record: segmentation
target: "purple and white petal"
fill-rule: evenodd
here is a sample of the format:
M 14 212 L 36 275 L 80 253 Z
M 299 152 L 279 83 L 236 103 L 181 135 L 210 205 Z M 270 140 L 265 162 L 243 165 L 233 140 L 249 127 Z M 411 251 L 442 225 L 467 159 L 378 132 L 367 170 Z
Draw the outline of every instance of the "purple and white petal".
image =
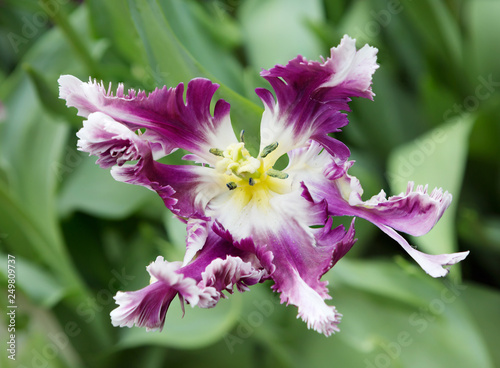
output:
M 185 300 L 192 306 L 196 305 L 202 308 L 209 308 L 215 306 L 225 291 L 232 293 L 234 286 L 241 292 L 248 290 L 248 286 L 254 285 L 267 276 L 267 272 L 253 254 L 241 250 L 234 246 L 225 236 L 221 236 L 215 231 L 211 231 L 207 234 L 205 243 L 198 252 L 196 258 L 186 265 L 181 266 L 181 262 L 167 262 L 160 255 L 147 269 L 151 277 L 151 285 L 139 290 L 130 292 L 118 292 L 115 299 L 119 306 L 111 312 L 113 326 L 131 326 L 145 327 L 148 331 L 162 329 L 164 325 L 168 306 L 178 294 L 182 304 Z
M 281 301 L 293 304 L 298 306 L 298 316 L 307 323 L 308 328 L 312 328 L 318 332 L 322 333 L 328 336 L 335 332 L 339 331 L 338 325 L 342 315 L 338 312 L 334 306 L 327 305 L 323 300 L 326 299 L 331 299 L 327 289 L 328 281 L 318 282 L 315 288 L 310 287 L 312 281 L 310 277 L 303 277 L 308 274 L 302 270 L 302 272 L 292 272 L 291 276 L 285 273 L 280 272 L 272 278 L 277 282 L 272 288 L 281 293 Z M 316 245 L 318 253 L 323 253 L 320 257 L 311 261 L 316 262 L 315 272 L 321 276 L 334 266 L 351 248 L 356 240 L 354 238 L 354 231 L 353 222 L 347 233 L 342 226 L 332 229 L 331 226 L 331 220 L 328 220 L 324 227 L 312 231 L 320 233 L 316 236 Z
M 207 213 L 216 218 L 236 241 L 246 238 L 251 238 L 254 244 L 264 245 L 266 251 L 271 253 L 273 257 L 261 263 L 272 262 L 273 266 L 269 275 L 275 283 L 273 289 L 281 294 L 281 303 L 294 304 L 299 308 L 299 316 L 312 328 L 328 336 L 335 331 L 340 316 L 334 308 L 325 304 L 324 299 L 329 299 L 326 283 L 320 281 L 321 276 L 353 245 L 353 229 L 347 233 L 342 229 L 312 229 L 313 224 L 331 226 L 331 222 L 327 218 L 326 203 L 314 203 L 302 196 L 303 188 L 299 185 L 298 189 L 286 194 L 267 193 L 267 199 L 263 194 L 257 196 L 242 208 L 238 193 L 230 192 L 225 196 L 219 196 L 209 203 Z M 260 252 L 261 257 L 269 253 Z M 243 245 L 248 249 L 251 245 Z M 237 217 L 235 211 L 239 212 Z
M 331 48 L 331 54 L 323 65 L 332 71 L 331 76 L 321 87 L 339 87 L 343 89 L 346 96 L 357 96 L 372 99 L 373 95 L 371 88 L 372 80 L 372 76 L 379 66 L 376 62 L 377 49 L 368 45 L 364 45 L 361 49 L 356 50 L 355 40 L 345 34 L 338 47 Z
M 362 217 L 377 225 L 384 225 L 415 236 L 422 236 L 431 230 L 451 203 L 452 196 L 440 188 L 428 193 L 427 187 L 419 186 L 415 188 L 413 182 L 409 183 L 406 192 L 387 198 L 383 190 L 365 202 L 361 198 L 363 191 L 358 179 L 347 174 L 345 176 L 334 181 L 330 191 L 330 195 L 326 197 L 333 215 L 341 216 L 346 215 Z
M 88 119 L 83 122 L 83 127 L 76 133 L 79 139 L 77 143 L 78 149 L 99 157 L 96 163 L 103 168 L 109 168 L 115 165 L 122 166 L 125 162 L 137 160 L 151 152 L 149 144 L 138 135 L 123 125 L 106 115 L 100 112 L 89 114 Z
M 390 227 L 382 224 L 379 228 L 388 235 L 399 243 L 403 248 L 421 267 L 426 273 L 433 277 L 443 277 L 447 275 L 449 271 L 448 267 L 461 261 L 466 258 L 470 251 L 448 254 L 430 255 L 419 251 L 414 248 L 399 234 Z
M 248 251 L 251 247 L 244 244 L 252 243 L 251 239 L 243 239 L 239 242 L 235 242 L 229 233 L 223 230 L 219 224 L 208 222 L 202 225 L 203 230 L 208 229 L 206 236 L 203 232 L 204 243 L 190 262 L 178 270 L 186 276 L 196 280 L 198 288 L 208 293 L 212 296 L 202 301 L 197 305 L 203 308 L 209 308 L 215 306 L 219 299 L 224 296 L 223 291 L 232 293 L 235 286 L 240 292 L 248 291 L 248 287 L 262 281 L 268 277 L 268 271 L 255 254 Z
M 355 40 L 345 35 L 339 46 L 331 49 L 331 56 L 321 63 L 307 60 L 300 55 L 285 66 L 277 65 L 268 71 L 264 70 L 261 74 L 271 85 L 276 95 L 276 101 L 271 92 L 265 89 L 258 89 L 257 93 L 266 106 L 261 125 L 261 149 L 277 141 L 280 145 L 273 155 L 278 157 L 292 149 L 302 146 L 310 139 L 318 141 L 332 154 L 344 160 L 349 156 L 350 152 L 344 144 L 328 136 L 328 133 L 339 132 L 348 122 L 345 112 L 350 110 L 348 104 L 352 97 L 362 97 L 372 99 L 371 83 L 373 73 L 377 69 L 376 58 L 377 49 L 366 45 L 356 52 Z
M 452 196 L 441 189 L 434 189 L 429 195 L 427 187 L 417 186 L 410 182 L 405 193 L 387 198 L 383 191 L 366 201 L 362 201 L 363 190 L 358 179 L 347 173 L 348 168 L 352 166 L 352 162 L 346 162 L 342 165 L 327 152 L 321 151 L 320 146 L 315 143 L 311 143 L 308 147 L 297 149 L 289 153 L 290 161 L 286 172 L 296 180 L 302 180 L 307 188 L 313 201 L 327 200 L 329 214 L 335 216 L 355 216 L 363 218 L 373 223 L 399 243 L 419 264 L 427 273 L 434 277 L 445 276 L 449 271 L 445 267 L 461 261 L 467 256 L 468 252 L 437 255 L 428 255 L 420 252 L 411 247 L 402 236 L 398 234 L 395 230 L 401 231 L 416 236 L 421 236 L 431 230 L 451 203 Z
M 152 156 L 149 155 L 144 157 L 135 164 L 128 164 L 121 166 L 115 166 L 111 169 L 111 173 L 115 180 L 137 185 L 140 185 L 157 192 L 163 200 L 166 206 L 175 214 L 182 217 L 200 216 L 204 211 L 207 204 L 212 198 L 227 191 L 226 183 L 223 177 L 217 174 L 213 169 L 209 167 L 181 165 L 166 165 L 153 160 Z
M 232 128 L 229 116 L 230 105 L 223 100 L 216 101 L 213 116 L 210 111 L 210 105 L 214 94 L 219 86 L 206 79 L 198 78 L 189 81 L 184 101 L 184 86 L 181 82 L 176 88 L 163 87 L 147 94 L 143 91 L 136 92 L 132 89 L 125 94 L 123 85 L 119 84 L 115 94 L 111 90 L 111 85 L 107 90 L 102 83 L 92 82 L 85 83 L 70 75 L 64 75 L 59 78 L 60 90 L 60 98 L 65 99 L 68 106 L 78 108 L 78 115 L 86 117 L 93 112 L 103 112 L 133 131 L 146 128 L 145 136 L 152 145 L 155 157 L 167 155 L 177 148 L 182 148 L 197 155 L 210 164 L 214 158 L 209 152 L 210 148 L 225 147 L 237 141 Z
M 167 262 L 160 256 L 146 268 L 151 276 L 152 282 L 150 285 L 137 291 L 129 292 L 118 292 L 115 299 L 119 306 L 111 312 L 111 318 L 113 326 L 128 327 L 135 325 L 139 327 L 146 327 L 147 331 L 156 330 L 162 330 L 165 322 L 166 313 L 171 302 L 178 293 L 182 300 L 185 300 L 192 306 L 196 306 L 200 299 L 200 295 L 205 299 L 204 291 L 198 288 L 195 280 L 184 276 L 177 272 L 181 267 L 180 262 Z
M 303 321 L 307 323 L 307 327 L 327 336 L 339 331 L 338 325 L 340 322 L 342 315 L 337 311 L 335 307 L 326 304 L 323 297 L 306 283 L 297 272 L 287 275 L 289 278 L 286 283 L 281 283 L 284 285 L 273 289 L 281 293 L 281 303 L 292 304 L 298 306 L 298 315 Z
M 240 257 L 228 256 L 224 259 L 218 258 L 211 262 L 202 274 L 202 279 L 198 285 L 199 288 L 214 287 L 220 294 L 220 296 L 225 297 L 222 291 L 226 291 L 232 294 L 234 285 L 241 292 L 248 291 L 250 286 L 260 282 L 266 271 L 263 269 L 256 269 L 251 262 L 244 262 Z
M 210 218 L 204 217 L 190 217 L 187 221 L 186 229 L 187 233 L 186 240 L 186 251 L 184 256 L 183 265 L 184 266 L 191 262 L 199 251 L 202 249 L 206 242 L 211 225 Z

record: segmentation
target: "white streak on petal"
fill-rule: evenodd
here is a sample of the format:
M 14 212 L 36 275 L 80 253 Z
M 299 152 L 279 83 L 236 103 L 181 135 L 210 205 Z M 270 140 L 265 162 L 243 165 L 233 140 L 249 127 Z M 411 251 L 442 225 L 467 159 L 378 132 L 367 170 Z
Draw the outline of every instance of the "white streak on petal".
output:
M 78 138 L 77 146 L 80 151 L 87 152 L 98 157 L 97 163 L 103 168 L 108 168 L 115 165 L 122 166 L 125 162 L 139 159 L 143 155 L 151 151 L 147 143 L 136 134 L 124 125 L 116 121 L 107 115 L 100 112 L 90 113 L 87 120 L 83 122 L 83 127 L 76 134 Z
M 182 304 L 185 299 L 193 307 L 201 301 L 205 305 L 211 303 L 215 295 L 214 291 L 207 288 L 201 291 L 197 286 L 196 280 L 177 272 L 181 266 L 181 262 L 166 262 L 163 257 L 160 256 L 146 268 L 151 277 L 152 283 L 140 290 L 128 292 L 117 292 L 115 299 L 118 305 L 110 314 L 113 326 L 130 327 L 134 325 L 141 327 L 146 327 L 147 331 L 161 330 L 163 328 L 168 307 L 175 296 L 178 294 Z
M 351 89 L 361 91 L 359 92 L 368 91 L 372 95 L 371 89 L 372 75 L 378 67 L 376 60 L 377 49 L 373 47 L 366 45 L 357 51 L 356 49 L 355 40 L 345 35 L 338 46 L 331 49 L 331 57 L 327 59 L 325 64 L 333 69 L 333 74 L 330 80 L 322 85 L 322 87 L 332 87 L 342 85 Z
M 190 218 L 187 223 L 187 232 L 186 247 L 186 251 L 183 262 L 183 266 L 187 265 L 188 263 L 192 261 L 198 251 L 200 251 L 205 243 L 208 235 L 208 223 L 206 219 Z
M 388 235 L 399 243 L 403 248 L 421 267 L 424 271 L 433 277 L 442 277 L 447 275 L 449 271 L 445 266 L 450 266 L 459 262 L 466 258 L 470 251 L 449 254 L 431 255 L 421 252 L 413 248 L 403 237 L 390 227 L 384 225 L 380 225 L 379 228 Z
M 294 289 L 288 294 L 282 294 L 281 298 L 282 302 L 290 303 L 298 306 L 298 314 L 297 318 L 301 317 L 303 321 L 307 323 L 307 327 L 325 335 L 325 336 L 329 336 L 333 333 L 340 330 L 337 326 L 340 321 L 342 315 L 338 313 L 335 307 L 327 305 L 319 294 L 303 281 L 303 280 L 296 272 L 294 279 Z
M 240 257 L 231 256 L 227 256 L 226 259 L 219 258 L 212 261 L 202 274 L 202 278 L 201 285 L 206 286 L 211 286 L 218 285 L 217 289 L 221 291 L 226 290 L 231 293 L 234 286 L 241 292 L 248 291 L 249 289 L 247 285 L 253 285 L 259 282 L 262 277 L 266 272 L 264 269 L 255 269 L 252 263 L 243 261 Z

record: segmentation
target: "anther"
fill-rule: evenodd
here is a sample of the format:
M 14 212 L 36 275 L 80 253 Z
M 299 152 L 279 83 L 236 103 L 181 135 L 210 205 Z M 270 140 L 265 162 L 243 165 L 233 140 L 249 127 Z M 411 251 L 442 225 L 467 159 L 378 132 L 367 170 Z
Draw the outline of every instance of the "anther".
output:
M 278 147 L 278 142 L 276 142 L 271 144 L 270 144 L 264 148 L 260 154 L 261 157 L 264 158 L 272 152 Z
M 255 185 L 255 181 L 251 176 L 249 179 L 249 185 L 251 186 Z
M 237 188 L 237 184 L 233 182 L 229 182 L 225 185 L 227 186 L 229 190 L 233 190 Z
M 272 177 L 278 178 L 281 179 L 286 179 L 290 176 L 288 174 L 274 169 L 270 169 L 265 173 L 268 175 Z
M 223 151 L 217 148 L 211 148 L 210 147 L 209 152 L 212 154 L 217 156 L 224 157 L 223 152 Z
M 245 130 L 241 130 L 240 135 L 240 142 L 244 143 L 244 136 Z

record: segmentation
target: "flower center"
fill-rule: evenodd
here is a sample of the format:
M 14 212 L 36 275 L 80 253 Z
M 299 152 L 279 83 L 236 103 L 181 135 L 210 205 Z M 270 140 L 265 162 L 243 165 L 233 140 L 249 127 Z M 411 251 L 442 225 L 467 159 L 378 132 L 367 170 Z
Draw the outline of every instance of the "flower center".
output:
M 218 154 L 222 159 L 218 161 L 215 168 L 220 173 L 231 177 L 231 178 L 236 185 L 246 183 L 253 185 L 259 180 L 262 174 L 263 160 L 262 158 L 255 158 L 251 156 L 248 150 L 244 146 L 244 142 L 230 144 L 226 149 Z
M 239 188 L 250 189 L 255 186 L 260 187 L 264 184 L 271 184 L 272 178 L 282 179 L 286 179 L 288 174 L 275 170 L 271 167 L 274 163 L 265 158 L 278 147 L 278 143 L 271 144 L 263 149 L 258 158 L 253 157 L 245 147 L 244 142 L 230 144 L 224 151 L 216 148 L 209 149 L 211 153 L 222 158 L 216 163 L 215 170 L 225 176 L 227 181 L 226 185 L 230 191 Z

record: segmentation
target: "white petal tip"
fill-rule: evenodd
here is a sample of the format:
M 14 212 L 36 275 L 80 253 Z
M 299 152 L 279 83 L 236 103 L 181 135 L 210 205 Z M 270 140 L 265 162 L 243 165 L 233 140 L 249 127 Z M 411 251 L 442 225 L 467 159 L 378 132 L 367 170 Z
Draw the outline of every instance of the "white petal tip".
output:
M 457 253 L 436 255 L 429 255 L 421 253 L 426 261 L 424 262 L 419 262 L 420 266 L 431 276 L 436 278 L 446 276 L 449 272 L 449 268 L 447 267 L 455 264 L 465 259 L 471 251 L 466 251 Z

